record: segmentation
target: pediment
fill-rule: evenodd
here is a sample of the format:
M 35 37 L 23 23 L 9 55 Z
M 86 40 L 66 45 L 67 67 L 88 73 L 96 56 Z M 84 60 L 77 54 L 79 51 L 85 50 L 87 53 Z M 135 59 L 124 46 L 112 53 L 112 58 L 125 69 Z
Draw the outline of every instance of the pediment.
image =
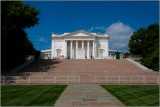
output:
M 71 36 L 89 36 L 89 35 L 82 33 L 78 33 L 74 35 Z
M 96 35 L 90 33 L 80 30 L 73 32 L 66 35 L 63 36 L 65 37 L 96 37 Z

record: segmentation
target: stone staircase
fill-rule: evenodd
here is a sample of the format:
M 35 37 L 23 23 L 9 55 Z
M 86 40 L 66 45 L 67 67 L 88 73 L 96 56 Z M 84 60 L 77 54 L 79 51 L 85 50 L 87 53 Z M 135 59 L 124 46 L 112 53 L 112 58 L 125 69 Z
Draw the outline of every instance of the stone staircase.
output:
M 9 75 L 12 76 L 17 76 L 18 80 L 24 80 L 24 76 L 27 78 L 25 82 L 21 81 L 22 85 L 23 83 L 32 84 L 62 84 L 83 83 L 89 83 L 94 84 L 92 83 L 105 84 L 148 84 L 157 84 L 159 80 L 159 73 L 157 72 L 147 72 L 126 59 L 121 59 L 117 60 L 113 59 L 68 59 L 66 60 L 40 60 L 31 64 L 31 65 L 27 67 L 20 72 L 15 75 Z M 18 84 L 17 80 L 16 83 Z M 23 78 L 18 78 L 21 77 Z

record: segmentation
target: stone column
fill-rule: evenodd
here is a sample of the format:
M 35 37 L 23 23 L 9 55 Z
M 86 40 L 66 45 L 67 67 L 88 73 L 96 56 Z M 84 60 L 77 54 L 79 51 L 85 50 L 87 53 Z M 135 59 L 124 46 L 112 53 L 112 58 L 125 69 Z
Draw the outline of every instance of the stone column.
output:
M 70 43 L 70 57 L 72 60 L 72 40 Z
M 54 41 L 52 39 L 52 42 L 51 45 L 52 43 L 51 47 L 52 51 L 51 49 L 51 58 L 52 60 L 54 56 L 55 58 L 55 50 L 54 45 Z
M 97 43 L 95 39 L 95 57 L 97 57 Z
M 89 41 L 87 41 L 87 59 L 89 59 Z
M 65 41 L 64 48 L 64 58 L 68 57 L 67 56 L 67 41 Z
M 76 60 L 78 57 L 78 41 L 76 41 Z
M 82 49 L 84 49 L 84 41 L 82 41 Z
M 92 55 L 93 53 L 92 57 L 95 57 L 95 41 L 93 41 L 93 52 Z
M 107 58 L 109 55 L 109 41 L 107 39 Z
M 66 54 L 66 41 L 64 40 L 62 52 L 62 56 L 63 54 L 65 58 Z

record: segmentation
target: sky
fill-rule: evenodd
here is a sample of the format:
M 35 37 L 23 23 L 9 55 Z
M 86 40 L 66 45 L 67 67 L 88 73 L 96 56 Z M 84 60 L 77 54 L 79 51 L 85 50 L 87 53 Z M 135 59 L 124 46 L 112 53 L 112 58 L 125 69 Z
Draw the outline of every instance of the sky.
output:
M 52 31 L 56 34 L 70 33 L 79 30 L 83 30 L 90 33 L 102 33 L 100 34 L 108 33 L 109 37 L 110 37 L 109 42 L 109 49 L 112 50 L 127 51 L 128 47 L 128 43 L 130 38 L 133 33 L 134 32 L 135 32 L 140 28 L 147 28 L 150 24 L 159 23 L 159 2 L 157 1 L 65 1 L 67 2 L 61 1 L 23 1 L 24 4 L 28 4 L 36 7 L 36 9 L 40 11 L 40 15 L 38 15 L 39 19 L 40 17 L 39 24 L 34 26 L 35 27 L 27 28 L 25 29 L 26 33 L 27 33 L 29 38 L 37 50 L 42 50 L 51 49 L 51 41 Z

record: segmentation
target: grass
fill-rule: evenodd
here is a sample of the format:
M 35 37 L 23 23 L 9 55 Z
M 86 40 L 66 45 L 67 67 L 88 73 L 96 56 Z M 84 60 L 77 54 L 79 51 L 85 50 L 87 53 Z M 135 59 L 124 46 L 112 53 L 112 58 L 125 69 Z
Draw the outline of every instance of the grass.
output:
M 103 85 L 101 86 L 105 89 L 118 99 L 124 104 L 127 106 L 159 106 L 159 86 L 157 85 Z
M 56 101 L 59 97 L 66 87 L 66 85 L 14 85 L 10 86 L 2 86 L 1 89 L 1 105 L 4 106 L 53 106 Z

